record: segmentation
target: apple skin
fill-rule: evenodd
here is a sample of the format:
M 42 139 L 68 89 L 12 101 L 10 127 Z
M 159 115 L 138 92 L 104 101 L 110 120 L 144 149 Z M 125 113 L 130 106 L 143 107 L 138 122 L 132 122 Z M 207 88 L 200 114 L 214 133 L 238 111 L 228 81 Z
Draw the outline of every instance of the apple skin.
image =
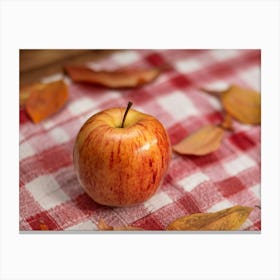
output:
M 89 196 L 96 202 L 103 205 L 120 207 L 134 205 L 145 201 L 151 197 L 157 190 L 167 170 L 171 157 L 171 149 L 169 137 L 163 125 L 155 118 L 149 115 L 130 109 L 127 114 L 123 129 L 121 126 L 122 120 L 125 112 L 125 108 L 111 108 L 98 113 L 90 117 L 81 128 L 77 136 L 76 141 L 74 146 L 73 157 L 74 166 L 79 182 Z

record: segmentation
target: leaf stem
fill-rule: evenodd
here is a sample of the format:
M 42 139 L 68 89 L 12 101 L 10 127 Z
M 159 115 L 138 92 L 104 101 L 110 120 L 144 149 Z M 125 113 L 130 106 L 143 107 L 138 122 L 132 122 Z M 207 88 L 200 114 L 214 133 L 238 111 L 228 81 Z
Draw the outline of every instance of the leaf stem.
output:
M 133 104 L 131 101 L 129 101 L 125 112 L 123 118 L 121 126 L 122 129 L 124 126 L 125 120 L 128 112 L 131 107 Z

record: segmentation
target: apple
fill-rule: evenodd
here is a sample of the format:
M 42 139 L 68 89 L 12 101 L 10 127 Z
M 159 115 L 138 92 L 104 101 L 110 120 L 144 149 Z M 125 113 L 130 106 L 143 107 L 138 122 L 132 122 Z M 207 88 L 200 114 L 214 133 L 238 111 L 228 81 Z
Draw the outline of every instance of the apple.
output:
M 132 103 L 129 102 L 127 108 L 111 108 L 93 115 L 82 126 L 78 134 L 74 145 L 73 158 L 74 166 L 79 182 L 87 194 L 96 202 L 103 205 L 112 206 L 128 206 L 141 203 L 150 198 L 158 189 L 167 170 L 171 157 L 171 149 L 169 137 L 163 125 L 153 116 L 131 109 Z

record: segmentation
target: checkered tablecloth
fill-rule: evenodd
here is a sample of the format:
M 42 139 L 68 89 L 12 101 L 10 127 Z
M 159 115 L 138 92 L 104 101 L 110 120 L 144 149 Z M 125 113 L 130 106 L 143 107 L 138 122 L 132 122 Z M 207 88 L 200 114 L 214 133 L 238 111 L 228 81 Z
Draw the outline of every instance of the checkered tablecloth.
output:
M 63 110 L 35 126 L 28 118 L 23 110 L 20 111 L 20 153 L 19 157 L 20 175 L 19 193 L 20 203 L 20 215 L 19 228 L 23 231 L 46 229 L 53 230 L 98 230 L 97 224 L 100 219 L 113 226 L 133 225 L 149 230 L 162 230 L 173 220 L 184 215 L 201 212 L 213 212 L 236 205 L 255 207 L 246 222 L 242 225 L 242 230 L 261 230 L 260 189 L 260 126 L 252 126 L 234 122 L 234 132 L 226 132 L 222 145 L 216 152 L 205 156 L 185 156 L 173 154 L 167 175 L 159 191 L 149 200 L 137 206 L 122 208 L 105 207 L 97 204 L 85 193 L 79 184 L 73 168 L 72 154 L 75 138 L 82 124 L 94 113 L 112 107 L 126 107 L 128 100 L 132 101 L 134 109 L 150 114 L 159 119 L 168 131 L 172 144 L 177 143 L 190 133 L 207 124 L 218 124 L 223 118 L 221 103 L 214 97 L 201 92 L 198 88 L 220 81 L 260 90 L 260 64 L 261 54 L 259 50 L 127 50 L 114 53 L 101 61 L 89 63 L 90 68 L 111 70 L 126 67 L 148 67 L 170 65 L 171 69 L 164 72 L 152 83 L 136 89 L 113 90 L 91 85 L 74 83 L 67 79 L 70 98 Z M 43 81 L 60 78 L 58 76 L 46 77 Z

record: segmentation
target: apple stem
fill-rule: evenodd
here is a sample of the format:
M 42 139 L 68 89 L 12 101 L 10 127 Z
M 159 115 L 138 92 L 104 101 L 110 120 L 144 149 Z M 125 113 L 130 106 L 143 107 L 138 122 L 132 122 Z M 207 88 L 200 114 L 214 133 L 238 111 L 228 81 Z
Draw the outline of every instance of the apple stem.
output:
M 131 107 L 133 104 L 131 101 L 129 101 L 125 112 L 123 118 L 121 126 L 122 129 L 124 126 L 125 120 L 128 112 Z

